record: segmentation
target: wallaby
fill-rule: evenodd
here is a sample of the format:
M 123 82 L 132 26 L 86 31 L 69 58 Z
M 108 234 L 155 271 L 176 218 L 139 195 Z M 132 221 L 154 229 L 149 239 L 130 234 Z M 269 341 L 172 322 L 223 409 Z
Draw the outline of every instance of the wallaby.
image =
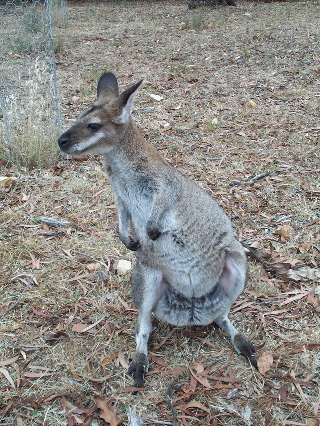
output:
M 246 256 L 241 244 L 234 236 L 231 222 L 218 205 L 206 192 L 167 163 L 152 145 L 147 142 L 133 122 L 131 114 L 134 98 L 142 80 L 120 94 L 117 80 L 113 73 L 104 73 L 98 82 L 96 102 L 78 118 L 74 125 L 61 136 L 58 141 L 61 151 L 68 154 L 92 153 L 104 155 L 105 171 L 113 188 L 119 219 L 119 237 L 127 248 L 137 252 L 136 266 L 132 274 L 132 297 L 139 310 L 136 331 L 136 353 L 129 367 L 129 373 L 133 375 L 136 387 L 141 387 L 148 368 L 148 341 L 152 328 L 151 324 L 152 312 L 160 319 L 176 326 L 207 325 L 214 322 L 231 337 L 231 341 L 237 353 L 246 357 L 256 367 L 254 346 L 232 325 L 228 317 L 229 310 L 244 288 L 247 277 L 247 267 Z

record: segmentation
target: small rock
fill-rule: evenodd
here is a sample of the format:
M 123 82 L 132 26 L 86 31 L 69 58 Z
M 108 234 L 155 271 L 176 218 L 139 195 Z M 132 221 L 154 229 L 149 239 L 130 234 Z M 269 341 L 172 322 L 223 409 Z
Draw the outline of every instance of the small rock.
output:
M 117 273 L 120 275 L 124 275 L 130 271 L 132 266 L 131 262 L 127 260 L 123 259 L 121 259 L 117 262 L 116 269 Z

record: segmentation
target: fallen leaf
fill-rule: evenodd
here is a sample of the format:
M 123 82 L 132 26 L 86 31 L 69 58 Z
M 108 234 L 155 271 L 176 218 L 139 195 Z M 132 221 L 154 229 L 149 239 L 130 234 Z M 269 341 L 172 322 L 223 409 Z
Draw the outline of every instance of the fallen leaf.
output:
M 18 414 L 17 412 L 16 417 L 16 425 L 19 426 L 25 426 L 25 424 L 22 419 Z
M 104 365 L 109 363 L 113 360 L 118 356 L 118 353 L 116 352 L 114 352 L 111 356 L 105 357 L 101 360 L 101 365 Z
M 150 353 L 150 356 L 153 362 L 154 362 L 158 365 L 163 367 L 167 367 L 167 363 L 160 357 L 154 354 Z
M 105 316 L 104 316 L 102 317 L 94 323 L 88 326 L 81 331 L 81 332 L 85 332 L 91 330 L 91 331 L 89 332 L 94 333 L 97 331 L 93 328 L 102 321 L 104 320 Z
M 68 334 L 64 331 L 62 330 L 58 330 L 57 332 L 51 335 L 47 338 L 46 337 L 46 342 L 51 344 L 53 343 L 57 343 L 62 338 L 68 339 L 70 338 Z
M 131 310 L 131 309 L 127 302 L 124 300 L 119 296 L 118 297 L 119 302 L 123 305 L 123 307 L 127 310 Z
M 307 298 L 307 302 L 313 306 L 315 308 L 316 312 L 320 312 L 320 297 L 316 294 L 315 290 L 315 286 L 308 294 Z
M 17 389 L 16 388 L 15 384 L 9 373 L 7 369 L 3 368 L 0 368 L 0 373 L 4 374 L 3 375 L 8 381 L 13 389 Z
M 195 373 L 191 368 L 189 368 L 190 372 L 195 379 L 201 384 L 205 387 L 209 389 L 213 389 L 213 388 L 209 383 L 207 377 L 204 377 Z
M 235 377 L 213 376 L 209 376 L 207 377 L 216 381 L 219 381 L 229 383 L 238 383 L 242 381 L 243 380 Z
M 261 374 L 263 375 L 270 370 L 273 364 L 273 358 L 272 354 L 268 351 L 264 351 L 258 359 L 257 362 L 258 369 Z
M 41 311 L 40 311 L 33 309 L 32 310 L 35 315 L 36 315 L 44 317 L 48 317 L 49 315 L 46 314 Z
M 0 179 L 0 188 L 6 188 L 4 189 L 8 190 L 12 187 L 11 186 L 15 184 L 16 180 L 16 178 L 15 177 L 11 177 L 1 176 Z
M 119 391 L 117 392 L 124 393 L 131 393 L 142 392 L 146 389 L 144 387 L 140 387 L 140 388 L 132 386 L 127 386 L 123 388 Z
M 119 364 L 126 370 L 128 370 L 129 366 L 127 362 L 125 360 L 124 355 L 123 353 L 119 351 L 118 355 L 118 359 L 117 359 Z
M 177 408 L 183 411 L 187 411 L 190 408 L 197 408 L 202 410 L 208 413 L 210 413 L 210 410 L 207 408 L 201 403 L 195 400 L 193 400 L 185 404 L 177 406 Z
M 171 369 L 167 370 L 162 373 L 164 375 L 168 375 L 174 377 L 178 376 L 182 374 L 186 371 L 187 367 L 183 366 L 178 366 Z M 193 376 L 190 377 L 193 378 Z
M 54 374 L 52 373 L 44 373 L 46 372 L 39 373 L 29 372 L 25 372 L 24 371 L 23 376 L 27 377 L 31 379 L 35 379 L 45 377 L 51 376 Z
M 76 371 L 74 365 L 72 361 L 70 363 L 70 369 L 73 379 L 77 381 L 82 381 L 82 377 L 79 376 Z
M 79 323 L 73 325 L 72 330 L 76 332 L 83 332 L 83 330 L 85 330 L 88 326 L 87 324 Z
M 305 253 L 309 250 L 313 243 L 309 241 L 307 242 L 306 242 L 299 246 L 299 250 L 301 253 Z
M 311 418 L 307 418 L 306 421 L 306 425 L 311 426 L 317 426 L 319 423 L 318 424 L 317 419 Z
M 296 295 L 289 298 L 288 298 L 279 304 L 279 306 L 283 306 L 297 300 L 299 300 L 307 296 L 308 293 L 306 292 L 301 292 L 301 293 Z
M 94 263 L 90 263 L 86 265 L 86 267 L 90 272 L 95 271 L 99 269 L 100 269 L 101 266 L 100 263 L 96 262 Z
M 316 281 L 320 281 L 320 269 L 313 268 L 307 267 L 302 267 L 294 270 L 292 269 L 288 269 L 287 276 L 290 278 L 296 281 L 301 281 L 302 279 L 306 279 Z
M 20 356 L 16 356 L 16 357 L 9 359 L 5 359 L 7 360 L 0 361 L 0 367 L 7 365 L 10 365 L 14 363 L 19 357 Z
M 121 424 L 122 424 L 123 420 L 124 419 L 117 417 L 115 409 L 110 400 L 109 401 L 105 400 L 102 396 L 96 395 L 94 397 L 95 402 L 97 406 L 101 411 L 100 412 L 100 418 L 102 419 L 112 426 L 117 426 Z
M 277 228 L 274 232 L 275 234 L 280 236 L 280 240 L 281 242 L 285 242 L 289 240 L 290 240 L 290 234 L 292 230 L 290 225 L 288 224 L 287 224 Z

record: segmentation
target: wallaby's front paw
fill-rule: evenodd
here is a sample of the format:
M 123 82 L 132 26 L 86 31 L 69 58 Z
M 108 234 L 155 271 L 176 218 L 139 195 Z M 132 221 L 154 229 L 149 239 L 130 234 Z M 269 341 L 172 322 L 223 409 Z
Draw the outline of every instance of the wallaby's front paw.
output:
M 149 239 L 155 240 L 159 238 L 161 234 L 160 230 L 157 228 L 147 228 L 147 235 L 151 238 Z
M 127 244 L 126 245 L 126 246 L 129 250 L 136 251 L 141 247 L 140 243 L 137 239 L 137 241 L 133 240 L 130 236 L 129 239 L 129 240 Z
M 142 353 L 136 353 L 135 357 L 134 358 L 130 364 L 128 371 L 128 374 L 132 375 L 134 379 L 134 383 L 135 387 L 142 387 L 143 385 L 145 373 L 148 371 L 148 360 L 146 355 Z
M 255 353 L 256 351 L 254 345 L 249 341 L 241 334 L 239 333 L 234 337 L 234 341 L 233 344 L 237 352 L 242 355 L 256 368 L 257 368 L 257 362 L 255 357 Z

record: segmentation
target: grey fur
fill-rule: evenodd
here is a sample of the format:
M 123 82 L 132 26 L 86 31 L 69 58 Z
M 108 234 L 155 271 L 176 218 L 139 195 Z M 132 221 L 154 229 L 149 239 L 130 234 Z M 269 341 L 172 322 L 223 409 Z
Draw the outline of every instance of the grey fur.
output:
M 145 141 L 133 123 L 130 114 L 135 94 L 141 82 L 119 94 L 115 78 L 108 73 L 102 76 L 99 82 L 98 100 L 87 112 L 83 113 L 75 124 L 59 138 L 59 146 L 64 153 L 99 153 L 104 155 L 105 170 L 113 189 L 119 217 L 119 237 L 126 246 L 137 253 L 137 265 L 132 275 L 132 296 L 139 310 L 136 334 L 136 354 L 128 371 L 133 374 L 136 386 L 142 386 L 145 372 L 148 368 L 148 340 L 152 330 L 151 323 L 152 311 L 160 319 L 177 326 L 194 325 L 207 325 L 214 322 L 229 335 L 236 352 L 245 356 L 255 366 L 254 346 L 233 326 L 228 318 L 230 308 L 245 287 L 247 275 L 246 255 L 239 241 L 235 238 L 230 220 L 211 197 L 197 185 L 169 165 L 150 144 Z

